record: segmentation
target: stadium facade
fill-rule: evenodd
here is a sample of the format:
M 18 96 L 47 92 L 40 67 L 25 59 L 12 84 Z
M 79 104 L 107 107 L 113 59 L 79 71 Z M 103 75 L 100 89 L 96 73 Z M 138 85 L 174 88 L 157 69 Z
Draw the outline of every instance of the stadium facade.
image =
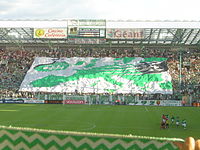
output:
M 9 43 L 9 41 L 20 43 L 31 43 L 29 44 L 38 43 L 56 43 L 63 44 L 61 43 L 76 44 L 99 44 L 103 43 L 124 44 L 161 44 L 165 45 L 170 44 L 175 45 L 179 44 L 186 45 L 196 45 L 200 44 L 200 39 L 199 35 L 200 23 L 199 21 L 132 21 L 128 20 L 126 21 L 118 20 L 120 21 L 106 20 L 64 20 L 60 21 L 52 20 L 48 21 L 44 20 L 32 21 L 26 20 L 18 21 L 20 20 L 12 21 L 0 21 L 1 35 L 0 34 L 1 43 Z M 45 31 L 45 35 L 38 35 L 38 29 L 42 29 Z

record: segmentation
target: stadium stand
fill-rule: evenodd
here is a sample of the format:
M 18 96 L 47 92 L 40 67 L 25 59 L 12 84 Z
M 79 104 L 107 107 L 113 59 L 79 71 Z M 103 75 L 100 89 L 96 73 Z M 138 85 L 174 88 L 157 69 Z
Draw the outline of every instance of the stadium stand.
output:
M 21 50 L 17 48 L 12 50 L 8 49 L 1 49 L 0 53 L 1 61 L 1 66 L 0 68 L 2 72 L 0 76 L 1 82 L 0 80 L 1 90 L 1 97 L 34 97 L 34 93 L 18 92 L 19 87 L 26 73 L 30 67 L 35 57 L 39 56 L 42 57 L 52 57 L 56 58 L 67 57 L 119 57 L 117 58 L 126 57 L 136 57 L 140 56 L 145 57 L 168 57 L 168 66 L 173 80 L 174 94 L 180 92 L 179 81 L 179 54 L 177 54 L 177 51 L 171 50 L 163 50 L 146 48 L 141 51 L 135 49 L 125 48 L 121 48 L 112 48 L 112 50 L 109 48 L 68 48 L 64 50 L 58 50 L 40 49 L 34 48 L 37 50 Z M 199 86 L 194 85 L 199 85 L 200 81 L 199 75 L 200 69 L 200 57 L 198 51 L 192 50 L 194 51 L 183 52 L 182 81 L 181 89 L 184 94 L 188 93 L 192 94 L 196 97 L 199 97 Z M 166 99 L 174 99 L 178 95 L 170 95 L 166 96 L 160 95 L 156 99 L 162 99 L 163 96 L 165 100 Z M 144 94 L 140 96 L 145 98 Z M 155 95 L 151 98 L 155 99 Z M 150 99 L 147 96 L 146 99 Z M 39 94 L 42 95 L 42 93 Z
M 151 95 L 139 94 L 140 99 L 172 99 L 181 100 L 183 95 L 190 95 L 194 101 L 198 101 L 200 96 L 200 51 L 198 45 L 198 36 L 199 32 L 195 25 L 196 22 L 165 22 L 169 27 L 162 22 L 154 23 L 156 22 L 127 22 L 127 24 L 131 24 L 137 23 L 141 23 L 141 28 L 146 28 L 147 23 L 150 28 L 145 29 L 146 39 L 137 39 L 130 45 L 131 40 L 128 41 L 124 40 L 113 40 L 105 39 L 107 40 L 105 44 L 71 44 L 63 45 L 63 39 L 60 40 L 50 39 L 43 40 L 32 37 L 34 27 L 31 26 L 36 22 L 26 21 L 27 27 L 21 27 L 20 23 L 16 22 L 16 25 L 10 27 L 9 21 L 2 21 L 1 34 L 0 65 L 0 98 L 6 98 L 8 97 L 13 98 L 18 97 L 43 98 L 46 93 L 40 93 L 20 92 L 18 91 L 21 83 L 24 78 L 26 73 L 33 62 L 35 57 L 52 57 L 56 58 L 67 57 L 112 57 L 116 58 L 129 57 L 164 57 L 168 58 L 168 68 L 172 77 L 173 89 L 174 95 L 165 95 L 159 94 Z M 117 23 L 109 20 L 107 24 L 108 28 L 112 28 L 111 24 Z M 48 26 L 52 26 L 52 22 L 47 20 Z M 56 94 L 58 99 L 62 99 L 62 95 Z M 55 97 L 55 93 L 47 93 Z M 156 29 L 158 24 L 160 25 L 160 29 Z M 134 97 L 137 95 L 129 94 Z M 125 22 L 121 22 L 126 26 Z M 18 36 L 14 36 L 17 32 Z M 173 27 L 170 27 L 171 23 Z M 177 30 L 173 29 L 177 27 Z M 76 94 L 75 92 L 70 94 Z M 180 37 L 180 39 L 175 39 Z
M 135 21 L 89 20 L 38 21 L 32 21 L 0 21 L 0 103 L 51 103 L 67 104 L 68 100 L 86 100 L 85 104 L 122 104 L 137 105 L 133 102 L 141 101 L 140 105 L 151 104 L 159 105 L 164 101 L 174 104 L 174 102 L 180 102 L 176 105 L 162 105 L 165 106 L 186 106 L 200 106 L 200 34 L 200 27 L 199 22 L 154 21 L 150 22 Z M 28 92 L 19 90 L 22 83 L 28 71 L 37 57 L 65 58 L 78 57 L 90 57 L 99 58 L 110 57 L 114 58 L 137 57 L 145 58 L 156 57 L 163 57 L 167 58 L 167 65 L 172 78 L 173 94 L 162 94 L 158 93 L 154 94 L 140 93 L 117 94 L 107 93 L 102 94 L 92 93 L 83 94 L 79 92 L 75 91 L 71 93 L 39 92 Z M 81 147 L 86 146 L 86 149 L 94 149 L 103 146 L 103 149 L 107 149 L 128 147 L 133 148 L 140 149 L 178 149 L 171 140 L 164 139 L 152 139 L 156 137 L 136 137 L 131 135 L 114 137 L 111 135 L 104 135 L 92 133 L 88 139 L 86 133 L 63 132 L 59 132 L 51 130 L 40 130 L 28 128 L 21 128 L 9 126 L 0 126 L 4 143 L 3 148 L 8 148 L 15 149 L 20 146 L 24 149 L 34 148 L 38 145 L 44 149 L 49 149 L 49 147 L 56 145 L 57 149 L 69 147 L 77 147 L 77 141 L 83 144 L 78 144 Z M 48 29 L 52 31 L 63 30 L 61 33 L 68 36 L 62 38 L 55 39 L 53 34 L 51 34 Z M 47 32 L 51 37 L 43 37 L 43 32 Z M 59 146 L 60 135 L 58 134 L 62 134 L 62 142 Z M 37 139 L 33 142 L 31 136 L 26 135 L 33 135 Z M 144 112 L 150 113 L 145 105 Z M 69 23 L 74 22 L 81 23 L 75 25 Z M 184 143 L 179 143 L 179 147 L 183 147 Z M 185 140 L 179 139 L 178 142 L 183 142 Z M 92 128 L 97 126 L 92 123 Z M 59 137 L 55 142 L 56 135 Z M 72 123 L 67 120 L 67 124 Z M 79 31 L 76 35 L 77 28 Z M 185 143 L 188 145 L 186 138 Z M 7 121 L 9 125 L 11 121 Z M 50 132 L 53 136 L 49 136 Z M 59 32 L 54 33 L 59 35 Z M 63 140 L 67 143 L 62 143 Z

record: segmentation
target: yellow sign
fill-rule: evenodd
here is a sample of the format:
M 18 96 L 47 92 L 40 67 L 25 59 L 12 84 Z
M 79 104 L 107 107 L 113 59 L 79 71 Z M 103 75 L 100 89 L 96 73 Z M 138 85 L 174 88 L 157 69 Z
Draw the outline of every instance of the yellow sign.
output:
M 42 38 L 46 39 L 44 38 L 51 39 L 63 39 L 67 38 L 67 28 L 46 28 L 42 29 L 38 28 L 39 29 L 34 29 L 34 38 Z
M 44 36 L 45 32 L 45 30 L 41 29 L 36 29 L 35 34 L 36 37 L 40 37 Z

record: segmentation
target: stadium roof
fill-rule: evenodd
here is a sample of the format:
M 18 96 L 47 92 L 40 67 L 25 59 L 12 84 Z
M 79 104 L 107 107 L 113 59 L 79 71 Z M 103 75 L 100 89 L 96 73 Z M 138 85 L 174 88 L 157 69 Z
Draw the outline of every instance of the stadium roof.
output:
M 143 38 L 135 39 L 107 39 L 105 35 L 106 42 L 111 43 L 120 43 L 120 41 L 124 41 L 131 44 L 158 44 L 189 45 L 200 45 L 200 21 L 147 21 L 115 20 L 102 20 L 106 22 L 104 26 L 89 26 L 89 28 L 104 28 L 105 30 L 110 29 L 134 29 L 143 30 L 144 34 Z M 58 39 L 38 39 L 33 37 L 35 27 L 36 28 L 69 28 L 68 20 L 37 20 L 33 21 L 29 20 L 0 20 L 0 43 L 49 43 L 47 42 L 56 43 L 67 43 L 69 42 L 68 38 Z
M 109 28 L 158 28 L 179 29 L 200 29 L 200 21 L 141 21 L 123 20 L 106 20 L 106 27 Z M 62 28 L 67 27 L 68 23 L 68 20 L 0 20 L 0 28 L 48 28 L 57 27 Z

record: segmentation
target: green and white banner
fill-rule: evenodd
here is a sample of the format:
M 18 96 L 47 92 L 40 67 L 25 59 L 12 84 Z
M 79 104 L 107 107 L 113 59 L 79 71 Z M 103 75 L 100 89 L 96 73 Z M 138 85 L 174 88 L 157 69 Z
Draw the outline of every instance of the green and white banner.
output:
M 20 87 L 20 91 L 24 91 L 37 92 L 41 91 L 46 92 L 61 92 L 72 93 L 76 92 L 83 93 L 110 93 L 114 94 L 121 93 L 141 93 L 151 94 L 155 93 L 172 94 L 172 86 L 171 79 L 166 62 L 167 58 L 157 57 L 148 58 L 134 57 L 115 58 L 107 57 L 103 58 L 83 57 L 61 58 L 36 57 L 31 67 L 27 73 Z
M 1 140 L 0 149 L 3 150 L 32 150 L 112 150 L 169 150 L 178 150 L 178 147 L 173 143 L 176 142 L 183 143 L 184 141 L 183 139 L 173 138 L 165 138 L 151 137 L 131 135 L 107 134 L 100 133 L 78 132 L 68 131 L 48 130 L 32 128 L 5 126 L 0 126 L 0 130 Z

